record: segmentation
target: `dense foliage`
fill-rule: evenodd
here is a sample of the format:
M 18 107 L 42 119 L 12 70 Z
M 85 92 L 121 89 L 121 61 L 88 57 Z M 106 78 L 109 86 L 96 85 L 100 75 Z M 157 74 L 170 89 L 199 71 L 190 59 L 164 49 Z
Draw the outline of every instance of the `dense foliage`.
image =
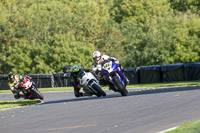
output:
M 17 0 L 0 0 L 0 74 L 6 74 L 11 72 L 23 74 L 38 73 L 57 73 L 62 72 L 62 68 L 66 65 L 81 65 L 87 69 L 91 69 L 92 59 L 92 52 L 97 49 L 104 53 L 118 58 L 124 67 L 147 65 L 158 65 L 182 62 L 200 62 L 200 3 L 195 0 L 105 0 Z

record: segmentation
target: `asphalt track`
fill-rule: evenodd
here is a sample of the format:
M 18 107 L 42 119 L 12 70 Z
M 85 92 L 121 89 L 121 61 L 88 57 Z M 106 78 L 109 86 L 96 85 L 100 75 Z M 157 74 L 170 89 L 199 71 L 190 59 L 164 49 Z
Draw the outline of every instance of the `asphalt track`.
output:
M 183 123 L 200 119 L 200 87 L 191 87 L 193 88 L 175 89 L 161 89 L 136 91 L 129 90 L 129 96 L 123 97 L 118 93 L 110 91 L 106 91 L 107 95 L 108 96 L 99 98 L 94 96 L 81 98 L 75 98 L 72 92 L 66 92 L 44 93 L 43 94 L 45 98 L 44 103 L 30 106 L 4 110 L 0 111 L 0 132 L 3 133 L 154 133 L 177 126 Z M 7 100 L 15 100 L 11 94 L 0 94 L 0 101 Z

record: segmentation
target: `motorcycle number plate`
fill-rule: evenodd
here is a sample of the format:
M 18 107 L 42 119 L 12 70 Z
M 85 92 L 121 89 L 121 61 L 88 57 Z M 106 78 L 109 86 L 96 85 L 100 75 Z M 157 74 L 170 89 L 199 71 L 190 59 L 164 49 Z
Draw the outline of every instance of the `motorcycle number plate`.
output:
M 105 68 L 103 69 L 109 70 L 107 71 L 111 70 L 111 63 L 109 62 L 107 63 L 105 63 L 103 67 Z

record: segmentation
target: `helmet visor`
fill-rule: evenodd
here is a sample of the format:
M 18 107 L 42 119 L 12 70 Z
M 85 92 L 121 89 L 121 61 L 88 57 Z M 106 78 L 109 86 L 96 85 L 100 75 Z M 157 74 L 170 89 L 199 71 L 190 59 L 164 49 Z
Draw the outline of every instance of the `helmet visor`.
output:
M 95 61 L 98 61 L 102 58 L 99 57 L 94 58 Z
M 11 82 L 14 82 L 15 78 L 13 77 L 7 79 Z

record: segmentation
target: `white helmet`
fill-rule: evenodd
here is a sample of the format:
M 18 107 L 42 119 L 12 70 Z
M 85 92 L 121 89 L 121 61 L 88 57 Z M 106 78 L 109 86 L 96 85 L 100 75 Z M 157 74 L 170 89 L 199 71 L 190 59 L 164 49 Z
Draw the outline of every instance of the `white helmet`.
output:
M 100 64 L 102 60 L 102 55 L 100 51 L 94 51 L 92 55 L 93 57 L 93 61 L 94 59 L 95 63 Z

